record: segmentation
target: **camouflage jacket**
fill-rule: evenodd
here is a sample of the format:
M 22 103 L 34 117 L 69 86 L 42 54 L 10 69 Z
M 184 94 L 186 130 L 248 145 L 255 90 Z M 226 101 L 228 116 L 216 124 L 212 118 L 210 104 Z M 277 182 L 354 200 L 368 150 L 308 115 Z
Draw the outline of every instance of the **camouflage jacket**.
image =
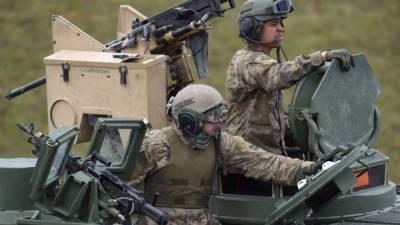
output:
M 218 142 L 220 144 L 219 149 L 221 157 L 222 168 L 224 173 L 243 173 L 245 176 L 267 181 L 271 180 L 277 183 L 288 184 L 293 184 L 304 177 L 304 173 L 309 172 L 313 163 L 274 154 L 266 151 L 245 141 L 241 136 L 232 136 L 226 133 L 222 133 Z M 169 165 L 170 159 L 171 148 L 164 130 L 154 130 L 147 134 L 139 154 L 138 162 L 136 166 L 132 177 L 131 184 L 136 186 L 146 181 L 147 177 L 151 176 Z M 187 224 L 210 224 L 210 217 L 207 209 L 184 209 L 164 208 L 170 215 L 170 225 Z M 142 218 L 141 224 L 153 224 L 149 219 Z M 181 135 L 182 141 L 182 146 L 187 144 Z M 193 163 L 189 159 L 187 163 Z
M 298 56 L 292 61 L 285 62 L 280 64 L 274 59 L 260 51 L 255 51 L 245 48 L 236 52 L 231 61 L 227 73 L 226 82 L 228 111 L 226 128 L 229 134 L 242 136 L 246 140 L 253 144 L 277 154 L 283 153 L 285 144 L 284 141 L 285 129 L 288 124 L 283 109 L 282 94 L 281 90 L 290 87 L 312 69 L 311 61 L 310 57 L 302 55 Z

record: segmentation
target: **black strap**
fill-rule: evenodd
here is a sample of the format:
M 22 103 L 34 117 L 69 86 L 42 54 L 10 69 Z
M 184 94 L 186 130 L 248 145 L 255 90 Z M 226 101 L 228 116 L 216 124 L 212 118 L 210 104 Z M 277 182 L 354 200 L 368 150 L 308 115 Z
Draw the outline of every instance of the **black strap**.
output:
M 216 196 L 218 192 L 219 181 L 220 169 L 222 164 L 221 159 L 222 161 L 222 157 L 220 149 L 221 145 L 221 133 L 219 133 L 214 139 L 213 141 L 215 146 L 215 165 L 214 174 L 212 182 L 212 191 L 211 189 L 212 196 Z M 213 205 L 211 201 L 209 207 L 209 213 L 210 211 L 209 217 L 210 221 L 212 220 L 213 210 Z
M 215 166 L 213 179 L 212 184 L 212 194 L 215 195 L 217 194 L 219 179 L 221 163 L 221 153 L 220 149 L 221 141 L 221 135 L 220 133 L 215 137 L 214 137 L 215 153 Z

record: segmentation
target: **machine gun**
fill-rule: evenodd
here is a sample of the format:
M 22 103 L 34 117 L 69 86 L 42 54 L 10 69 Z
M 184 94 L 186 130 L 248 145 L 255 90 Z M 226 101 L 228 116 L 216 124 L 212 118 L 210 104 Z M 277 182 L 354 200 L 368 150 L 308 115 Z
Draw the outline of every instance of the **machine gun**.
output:
M 168 215 L 163 211 L 146 202 L 141 192 L 129 186 L 118 177 L 114 175 L 103 167 L 96 164 L 97 160 L 106 166 L 110 164 L 107 159 L 96 153 L 91 154 L 82 160 L 80 156 L 69 152 L 65 149 L 63 150 L 57 149 L 57 156 L 61 151 L 61 155 L 65 155 L 64 158 L 53 158 L 53 161 L 46 164 L 40 168 L 51 168 L 51 171 L 48 171 L 49 174 L 57 170 L 55 165 L 60 165 L 59 171 L 64 171 L 59 174 L 64 174 L 68 177 L 80 173 L 86 177 L 82 180 L 94 179 L 92 180 L 99 183 L 98 190 L 104 190 L 104 195 L 102 192 L 98 198 L 99 207 L 104 209 L 110 215 L 124 224 L 129 224 L 126 219 L 133 214 L 141 214 L 150 218 L 160 225 L 165 225 L 168 221 Z M 40 161 L 42 166 L 44 160 L 52 161 L 48 157 L 50 154 L 45 153 L 47 146 L 60 146 L 64 145 L 48 135 L 44 135 L 40 132 L 35 133 L 33 124 L 26 126 L 19 122 L 17 126 L 24 132 L 30 136 L 28 140 L 34 147 L 33 154 L 39 158 L 38 165 Z M 60 189 L 59 193 L 68 188 L 68 179 L 67 177 L 65 183 L 54 189 Z M 65 162 L 65 170 L 63 170 L 60 162 Z M 49 183 L 49 175 L 46 174 L 46 182 Z M 75 136 L 70 136 L 71 144 Z M 100 201 L 103 199 L 108 197 L 107 201 Z M 88 222 L 93 222 L 93 218 Z M 44 154 L 43 159 L 41 154 Z M 94 193 L 90 193 L 92 196 Z M 47 187 L 42 190 L 49 188 Z
M 183 43 L 191 50 L 199 76 L 204 79 L 208 72 L 207 64 L 208 50 L 207 48 L 208 38 L 207 30 L 211 27 L 205 23 L 215 17 L 222 17 L 226 11 L 235 7 L 235 0 L 188 0 L 151 17 L 141 21 L 136 17 L 132 22 L 132 30 L 125 35 L 104 45 L 102 51 L 118 52 L 125 51 L 133 51 L 137 53 L 144 54 L 148 51 L 152 54 L 161 54 L 169 56 L 170 60 L 166 62 L 170 66 L 169 70 L 174 71 L 178 70 L 183 65 L 175 62 L 180 60 L 184 51 L 182 47 Z M 43 85 L 46 83 L 46 77 L 44 76 L 36 80 L 22 86 L 9 91 L 4 97 L 9 100 L 26 92 Z M 180 74 L 189 72 L 185 71 L 172 75 L 172 80 L 176 80 L 177 84 L 172 87 L 173 91 L 170 90 L 173 95 L 189 82 L 191 78 L 186 78 L 187 76 L 191 77 L 191 74 Z M 139 51 L 139 44 L 143 45 L 142 48 L 145 48 L 145 53 Z M 68 68 L 63 68 L 63 74 L 68 73 Z M 222 6 L 228 3 L 230 7 L 224 8 Z M 67 45 L 66 49 L 75 44 Z
M 79 126 L 79 133 L 76 143 L 86 142 L 91 135 L 93 124 L 90 118 L 107 117 L 132 118 L 146 117 L 155 128 L 162 128 L 168 124 L 165 112 L 165 106 L 168 100 L 184 87 L 194 81 L 194 70 L 187 49 L 191 49 L 200 77 L 204 77 L 207 73 L 207 30 L 209 26 L 205 23 L 212 18 L 223 16 L 225 12 L 235 6 L 234 0 L 188 0 L 147 19 L 136 10 L 129 6 L 121 6 L 117 32 L 119 38 L 109 43 L 104 45 L 97 41 L 65 19 L 59 16 L 52 17 L 54 47 L 54 54 L 47 56 L 44 60 L 46 67 L 46 75 L 35 81 L 9 91 L 5 97 L 9 100 L 44 84 L 47 86 L 47 97 L 49 129 L 51 131 L 63 125 Z M 96 83 L 88 89 L 86 84 L 92 82 Z M 126 25 L 133 20 L 133 26 Z M 137 103 L 143 104 L 143 107 L 137 107 Z M 60 75 L 62 73 L 62 82 L 59 82 Z M 64 38 L 70 35 L 75 38 Z M 111 81 L 118 78 L 118 82 Z M 131 96 L 143 96 L 138 98 Z M 80 94 L 76 95 L 78 89 Z
M 170 50 L 178 46 L 180 42 L 185 40 L 187 45 L 191 50 L 201 79 L 206 76 L 208 71 L 207 66 L 207 48 L 208 36 L 206 30 L 210 28 L 205 22 L 214 17 L 222 17 L 226 11 L 235 7 L 235 0 L 188 0 L 180 4 L 142 21 L 136 18 L 133 22 L 132 27 L 132 31 L 120 38 L 112 41 L 106 44 L 106 48 L 113 50 L 118 52 L 126 48 L 134 48 L 137 43 L 139 34 L 142 34 L 143 39 L 148 42 L 147 48 L 149 48 L 151 38 L 154 38 L 156 45 L 149 51 L 153 54 L 165 54 L 171 56 L 175 52 Z M 229 4 L 229 8 L 221 8 L 227 1 Z

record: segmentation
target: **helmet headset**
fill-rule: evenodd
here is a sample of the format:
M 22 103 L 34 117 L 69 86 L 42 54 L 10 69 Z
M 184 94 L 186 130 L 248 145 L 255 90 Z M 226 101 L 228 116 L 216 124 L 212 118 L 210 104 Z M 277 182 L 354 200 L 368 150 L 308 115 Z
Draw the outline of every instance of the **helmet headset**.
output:
M 205 122 L 217 123 L 222 122 L 223 118 L 224 105 L 223 104 L 223 99 L 219 92 L 210 86 L 199 84 L 190 85 L 182 89 L 174 98 L 170 100 L 167 109 L 170 113 L 170 117 L 176 126 L 182 133 L 184 137 L 194 149 L 203 149 L 207 148 L 209 140 L 209 136 L 203 132 L 203 126 Z
M 262 32 L 263 24 L 266 21 L 275 19 L 286 18 L 288 13 L 292 12 L 294 9 L 291 0 L 250 0 L 245 2 L 241 8 L 238 20 L 239 26 L 239 36 L 243 38 L 247 41 L 251 43 L 258 44 L 275 44 L 280 42 L 276 40 L 269 42 L 263 42 L 259 40 Z

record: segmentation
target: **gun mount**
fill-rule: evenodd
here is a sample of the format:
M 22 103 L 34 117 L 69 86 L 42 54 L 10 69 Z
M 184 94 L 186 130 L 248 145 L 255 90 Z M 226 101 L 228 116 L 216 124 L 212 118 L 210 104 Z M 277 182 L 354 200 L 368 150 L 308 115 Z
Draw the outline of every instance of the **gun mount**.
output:
M 208 21 L 214 18 L 223 16 L 226 11 L 235 7 L 235 0 L 186 0 L 186 1 L 148 18 L 130 6 L 124 5 L 120 7 L 117 35 L 116 39 L 106 44 L 101 43 L 64 18 L 56 15 L 52 17 L 53 45 L 54 53 L 43 60 L 46 66 L 46 76 L 8 92 L 5 98 L 10 99 L 39 86 L 46 84 L 47 88 L 48 122 L 49 130 L 53 130 L 63 126 L 78 126 L 80 131 L 76 142 L 85 142 L 89 140 L 96 120 L 103 117 L 116 117 L 147 118 L 156 129 L 167 125 L 166 110 L 166 101 L 177 93 L 181 88 L 194 81 L 194 73 L 191 65 L 189 53 L 191 51 L 200 79 L 208 74 L 207 63 Z

